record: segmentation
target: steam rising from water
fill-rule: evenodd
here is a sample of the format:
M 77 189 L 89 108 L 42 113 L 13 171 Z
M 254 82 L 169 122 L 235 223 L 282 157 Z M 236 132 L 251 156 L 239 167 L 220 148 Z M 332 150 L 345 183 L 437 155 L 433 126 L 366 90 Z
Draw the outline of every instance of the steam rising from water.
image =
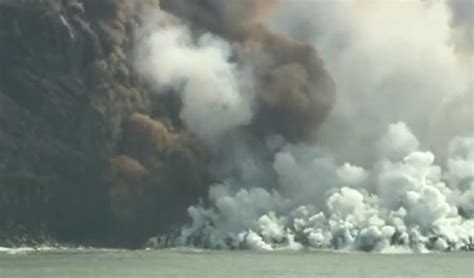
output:
M 162 243 L 176 245 L 194 245 L 215 248 L 246 248 L 262 250 L 314 248 L 356 250 L 390 251 L 394 246 L 419 251 L 430 249 L 442 250 L 472 248 L 474 233 L 474 184 L 472 178 L 472 170 L 474 166 L 474 138 L 455 137 L 450 144 L 446 171 L 434 163 L 434 153 L 417 149 L 398 149 L 395 154 L 404 156 L 398 159 L 382 158 L 369 169 L 347 163 L 339 164 L 327 153 L 318 148 L 299 145 L 285 145 L 274 155 L 273 166 L 278 182 L 274 189 L 265 189 L 256 185 L 240 185 L 229 181 L 214 185 L 209 192 L 210 207 L 197 205 L 188 209 L 193 224 L 182 229 L 179 235 L 171 240 L 167 237 Z M 391 139 L 408 146 L 413 136 L 403 123 L 392 124 L 383 140 Z M 388 149 L 382 148 L 381 153 L 393 152 L 391 145 Z M 400 134 L 393 133 L 396 128 Z M 405 139 L 409 142 L 399 142 Z
M 150 244 L 167 246 L 186 245 L 214 248 L 246 248 L 260 250 L 315 248 L 389 252 L 400 249 L 420 251 L 474 248 L 474 162 L 472 60 L 472 49 L 453 47 L 453 36 L 460 27 L 472 30 L 472 17 L 461 20 L 453 7 L 454 2 L 430 1 L 281 1 L 272 15 L 262 23 L 264 12 L 251 13 L 252 24 L 244 27 L 238 19 L 250 11 L 252 1 L 190 1 L 162 2 L 174 15 L 159 12 L 169 21 L 146 28 L 137 53 L 139 71 L 160 92 L 172 90 L 182 99 L 181 117 L 187 127 L 206 143 L 211 156 L 210 171 L 215 181 L 205 201 L 188 209 L 191 222 L 173 235 L 160 236 L 151 240 Z M 328 119 L 317 129 L 332 105 L 333 85 L 318 56 L 319 52 L 338 89 L 338 99 Z M 265 11 L 272 1 L 265 1 L 260 7 Z M 186 22 L 194 23 L 197 27 L 187 27 Z

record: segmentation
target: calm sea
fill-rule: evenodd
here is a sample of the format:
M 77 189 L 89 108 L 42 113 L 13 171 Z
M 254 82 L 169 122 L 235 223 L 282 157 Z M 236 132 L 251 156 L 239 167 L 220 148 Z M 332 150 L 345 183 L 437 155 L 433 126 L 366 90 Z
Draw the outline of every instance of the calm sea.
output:
M 443 277 L 453 278 L 458 277 L 474 278 L 474 253 L 411 254 L 378 254 L 356 253 L 320 252 L 283 252 L 261 253 L 238 251 L 163 250 L 159 251 L 76 250 L 46 250 L 33 252 L 29 250 L 4 250 L 0 254 L 0 278 L 32 277 L 36 278 L 99 277 L 131 277 L 135 278 L 148 277 L 359 277 L 363 278 L 372 277 L 424 277 L 428 278 Z

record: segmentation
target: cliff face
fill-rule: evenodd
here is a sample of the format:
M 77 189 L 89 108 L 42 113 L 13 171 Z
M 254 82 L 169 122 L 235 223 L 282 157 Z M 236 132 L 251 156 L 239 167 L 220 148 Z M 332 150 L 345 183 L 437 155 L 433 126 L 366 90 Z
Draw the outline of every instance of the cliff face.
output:
M 0 106 L 0 229 L 6 238 L 8 230 L 18 232 L 18 226 L 34 232 L 43 231 L 61 240 L 86 241 L 108 239 L 108 243 L 116 240 L 133 245 L 157 231 L 174 226 L 182 220 L 187 206 L 206 190 L 206 158 L 202 149 L 195 139 L 183 132 L 178 132 L 181 126 L 174 110 L 180 103 L 167 96 L 151 98 L 129 65 L 128 58 L 135 26 L 139 23 L 138 13 L 142 4 L 150 5 L 152 1 L 135 1 L 133 5 L 128 1 L 94 0 L 70 0 L 24 1 L 0 1 Z M 185 197 L 171 198 L 178 194 Z

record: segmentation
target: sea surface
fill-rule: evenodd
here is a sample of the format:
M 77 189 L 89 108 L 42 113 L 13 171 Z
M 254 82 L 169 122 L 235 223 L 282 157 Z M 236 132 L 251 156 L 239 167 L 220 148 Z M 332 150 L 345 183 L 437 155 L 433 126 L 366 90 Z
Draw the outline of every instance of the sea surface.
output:
M 363 278 L 372 277 L 376 278 L 389 277 L 424 277 L 428 278 L 445 277 L 452 278 L 459 277 L 474 278 L 474 253 L 402 254 L 381 254 L 326 252 L 277 252 L 263 253 L 239 251 L 206 251 L 189 249 L 141 251 L 74 249 L 76 250 L 45 249 L 41 250 L 21 249 L 0 249 L 0 278 L 32 277 L 36 278 L 101 277 L 131 277 L 135 278 L 148 277 L 359 277 Z

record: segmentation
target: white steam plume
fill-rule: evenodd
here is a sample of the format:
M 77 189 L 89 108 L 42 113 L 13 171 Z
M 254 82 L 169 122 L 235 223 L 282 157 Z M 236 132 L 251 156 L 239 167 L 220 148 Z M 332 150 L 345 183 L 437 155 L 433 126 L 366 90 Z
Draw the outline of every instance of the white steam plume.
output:
M 474 249 L 474 192 L 473 81 L 472 64 L 460 59 L 458 51 L 452 44 L 452 13 L 445 1 L 289 1 L 282 0 L 277 15 L 268 23 L 275 30 L 299 40 L 311 43 L 320 53 L 337 85 L 339 98 L 333 112 L 318 132 L 319 140 L 317 146 L 286 142 L 281 137 L 259 138 L 239 134 L 222 143 L 209 145 L 218 173 L 214 175 L 218 181 L 209 191 L 208 204 L 199 204 L 189 208 L 191 223 L 173 235 L 166 235 L 153 239 L 153 244 L 166 246 L 186 245 L 214 248 L 243 248 L 266 250 L 313 248 L 377 251 L 381 252 Z M 178 32 L 188 35 L 164 36 L 169 30 L 184 27 L 168 27 L 157 31 L 159 41 L 150 53 L 166 53 L 166 55 L 144 55 L 143 73 L 161 87 L 182 85 L 183 107 L 182 116 L 188 127 L 203 138 L 216 136 L 237 129 L 251 120 L 252 96 L 238 82 L 239 72 L 229 60 L 231 51 L 230 44 L 214 37 L 211 43 L 192 44 L 188 30 Z M 187 87 L 202 70 L 194 70 L 180 58 L 196 59 L 210 47 L 217 50 L 218 63 L 212 59 L 205 64 L 212 78 L 206 78 L 205 93 L 193 86 Z M 224 96 L 236 96 L 225 114 L 216 117 L 212 100 L 223 92 Z M 186 103 L 187 94 L 196 97 L 202 104 Z M 160 66 L 146 66 L 146 61 L 152 61 Z M 193 121 L 206 122 L 205 128 Z M 230 74 L 221 77 L 222 69 Z M 186 119 L 186 113 L 192 114 L 193 118 Z
M 158 92 L 165 92 L 170 89 L 180 94 L 183 105 L 181 113 L 181 118 L 188 129 L 207 141 L 216 139 L 227 132 L 249 123 L 252 117 L 252 91 L 248 84 L 243 91 L 244 84 L 240 82 L 244 77 L 244 71 L 239 71 L 238 66 L 230 61 L 231 52 L 230 45 L 225 41 L 216 36 L 206 33 L 194 39 L 190 30 L 183 24 L 176 21 L 172 24 L 155 24 L 147 27 L 141 38 L 140 46 L 137 51 L 137 69 L 144 77 L 156 87 Z M 169 17 L 171 16 L 161 13 L 156 17 Z
M 278 177 L 278 190 L 271 191 L 257 186 L 245 185 L 248 189 L 237 189 L 231 184 L 221 184 L 213 186 L 208 196 L 212 205 L 208 208 L 199 205 L 188 208 L 193 224 L 184 228 L 174 237 L 155 238 L 155 243 L 166 245 L 187 245 L 212 248 L 247 248 L 257 250 L 270 250 L 314 248 L 393 252 L 397 250 L 424 252 L 428 250 L 474 249 L 474 193 L 473 166 L 474 138 L 454 138 L 450 146 L 449 169 L 445 171 L 435 164 L 433 153 L 414 149 L 401 159 L 380 159 L 370 170 L 348 164 L 339 165 L 328 155 L 314 147 L 294 146 L 284 146 L 275 156 L 273 165 Z M 396 143 L 401 138 L 391 130 L 398 127 L 399 123 L 390 126 L 382 141 L 392 140 Z M 317 154 L 311 158 L 304 156 L 309 152 Z

